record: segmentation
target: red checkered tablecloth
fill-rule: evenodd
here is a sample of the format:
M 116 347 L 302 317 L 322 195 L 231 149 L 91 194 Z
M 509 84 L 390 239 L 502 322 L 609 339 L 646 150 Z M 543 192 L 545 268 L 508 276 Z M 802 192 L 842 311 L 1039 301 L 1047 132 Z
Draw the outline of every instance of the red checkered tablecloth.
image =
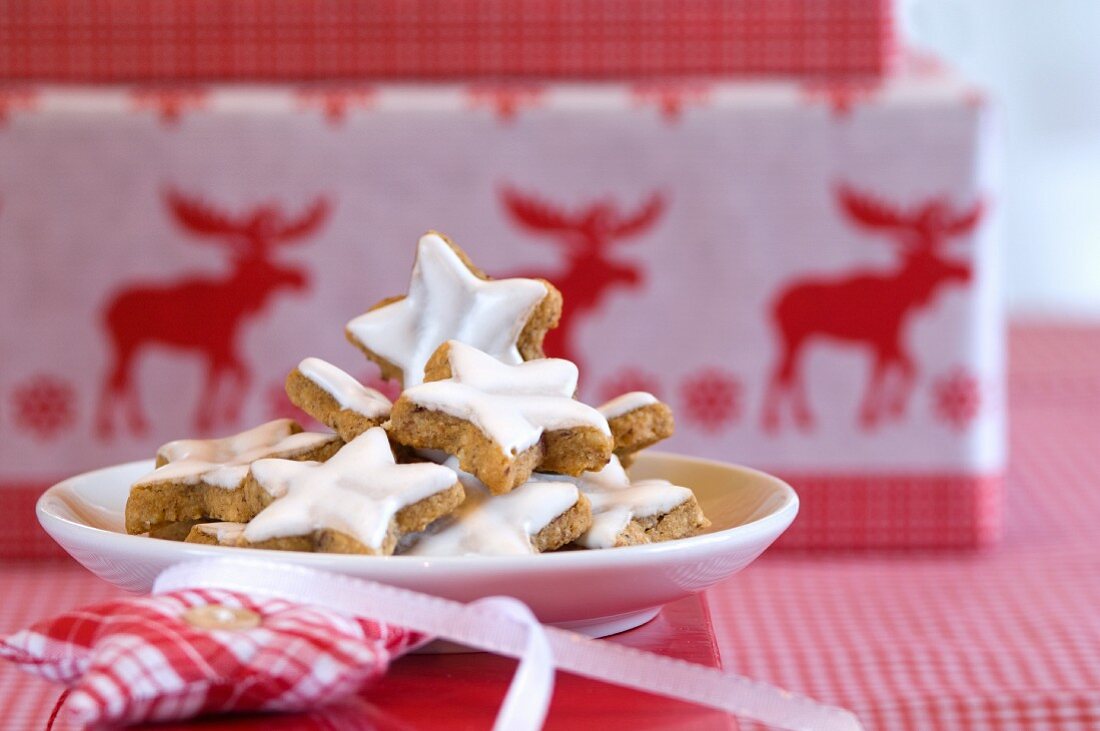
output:
M 854 709 L 870 729 L 929 731 L 946 729 L 1083 731 L 1100 727 L 1100 534 L 1095 528 L 1100 499 L 1100 328 L 1016 327 L 1010 341 L 1011 461 L 1007 487 L 1006 540 L 983 552 L 774 553 L 705 595 L 724 667 Z M 0 577 L 0 631 L 15 629 L 49 613 L 114 596 L 114 590 L 70 564 L 8 564 Z M 56 697 L 56 689 L 0 666 L 0 705 L 8 728 L 41 728 Z M 418 728 L 391 717 L 382 728 Z M 592 693 L 593 720 L 601 710 L 599 694 Z M 432 682 L 449 683 L 444 673 Z
M 987 551 L 877 554 L 771 554 L 708 596 L 725 667 L 851 708 L 873 729 L 924 731 L 943 729 L 1100 729 L 1100 534 L 1095 530 L 1100 502 L 1100 328 L 1017 327 L 1010 338 L 1009 368 L 1010 464 L 1006 487 L 1005 539 Z

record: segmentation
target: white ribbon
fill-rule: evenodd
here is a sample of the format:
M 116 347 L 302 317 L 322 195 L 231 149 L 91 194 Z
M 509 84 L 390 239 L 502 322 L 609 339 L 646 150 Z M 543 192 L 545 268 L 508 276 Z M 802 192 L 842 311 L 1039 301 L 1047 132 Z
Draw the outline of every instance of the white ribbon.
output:
M 473 603 L 472 605 L 506 617 L 523 625 L 527 631 L 527 643 L 494 725 L 494 731 L 540 729 L 547 714 L 553 690 L 555 668 L 552 651 L 543 627 L 528 607 L 516 599 L 509 597 L 489 597 Z
M 265 560 L 229 558 L 180 563 L 158 575 L 152 593 L 162 593 L 188 588 L 222 588 L 334 609 L 521 660 L 494 726 L 496 730 L 523 731 L 541 729 L 552 695 L 554 667 L 588 677 L 725 711 L 735 715 L 789 731 L 862 731 L 862 727 L 852 712 L 822 704 L 764 683 L 673 658 L 649 653 L 540 624 L 525 605 L 513 598 L 493 597 L 465 604 L 370 581 Z

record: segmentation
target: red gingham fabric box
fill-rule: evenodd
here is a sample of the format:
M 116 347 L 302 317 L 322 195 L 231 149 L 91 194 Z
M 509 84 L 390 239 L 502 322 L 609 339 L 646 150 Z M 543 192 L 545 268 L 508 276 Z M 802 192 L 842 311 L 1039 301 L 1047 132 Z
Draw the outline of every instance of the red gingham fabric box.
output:
M 135 0 L 0 0 L 0 79 L 101 82 L 247 80 L 292 81 L 340 78 L 607 77 L 695 74 L 881 75 L 888 68 L 893 50 L 890 0 L 875 0 L 563 0 L 166 0 L 158 3 Z

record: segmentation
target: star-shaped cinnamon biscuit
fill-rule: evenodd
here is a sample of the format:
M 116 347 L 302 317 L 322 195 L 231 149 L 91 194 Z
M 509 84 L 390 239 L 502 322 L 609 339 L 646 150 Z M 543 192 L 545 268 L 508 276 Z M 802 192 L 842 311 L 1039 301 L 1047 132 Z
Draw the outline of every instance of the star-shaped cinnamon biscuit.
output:
M 405 390 L 394 405 L 388 429 L 395 442 L 414 448 L 439 450 L 458 457 L 461 469 L 473 474 L 498 495 L 524 483 L 535 469 L 573 475 L 601 468 L 610 458 L 613 442 L 607 421 L 598 411 L 572 398 L 577 382 L 577 367 L 562 359 L 539 359 L 511 366 L 475 348 L 453 340 L 443 344 L 429 362 L 426 371 L 427 382 Z
M 373 428 L 356 437 L 325 463 L 264 459 L 253 463 L 250 477 L 268 497 L 268 505 L 247 524 L 238 544 L 263 547 L 270 542 L 311 536 L 315 551 L 391 555 L 398 540 L 405 532 L 421 530 L 434 520 L 453 511 L 463 500 L 463 489 L 453 470 L 432 463 L 396 464 L 385 430 Z M 266 547 L 278 548 L 278 543 Z
M 308 432 L 291 419 L 278 419 L 232 436 L 219 439 L 188 439 L 169 442 L 158 449 L 155 470 L 136 481 L 131 488 L 125 509 L 125 524 L 128 533 L 144 533 L 170 523 L 208 519 L 247 521 L 260 509 L 259 496 L 251 492 L 246 482 L 250 464 L 257 459 L 275 457 L 291 460 L 325 460 L 343 444 L 336 435 Z
M 635 453 L 671 436 L 674 430 L 674 421 L 671 408 L 648 392 L 637 391 L 622 394 L 597 408 L 608 420 L 615 442 L 614 451 L 625 467 L 629 466 Z
M 691 490 L 660 479 L 631 481 L 617 457 L 612 457 L 606 467 L 596 472 L 587 472 L 578 478 L 564 478 L 558 475 L 534 474 L 533 481 L 559 481 L 563 479 L 572 479 L 591 504 L 592 526 L 575 542 L 581 547 L 595 549 L 659 542 L 689 536 L 710 525 Z
M 456 471 L 466 491 L 466 500 L 454 513 L 434 523 L 422 534 L 407 537 L 417 539 L 405 553 L 428 556 L 531 554 L 554 550 L 575 540 L 588 529 L 591 523 L 590 505 L 576 485 L 566 479 L 527 482 L 504 495 L 492 495 L 483 483 L 474 476 L 459 470 L 456 458 L 452 457 L 443 463 Z
M 346 333 L 349 340 L 380 366 L 384 378 L 399 380 L 405 388 L 423 382 L 425 365 L 434 351 L 445 341 L 453 339 L 469 344 L 509 364 L 543 357 L 542 342 L 546 332 L 557 325 L 561 311 L 561 293 L 545 280 L 514 278 L 493 281 L 473 265 L 465 254 L 440 233 L 430 232 L 420 238 L 408 294 L 384 300 L 346 325 Z
M 363 385 L 348 373 L 321 359 L 311 357 L 305 359 L 288 375 L 285 388 L 291 402 L 314 418 L 335 430 L 344 441 L 349 441 L 372 427 L 379 426 L 388 419 L 392 404 L 382 393 Z

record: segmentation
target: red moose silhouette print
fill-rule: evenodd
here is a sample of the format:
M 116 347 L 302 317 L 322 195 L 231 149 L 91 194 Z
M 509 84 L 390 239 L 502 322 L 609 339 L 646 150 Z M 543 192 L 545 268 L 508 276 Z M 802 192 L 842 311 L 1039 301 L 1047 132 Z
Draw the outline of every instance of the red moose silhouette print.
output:
M 841 184 L 837 189 L 838 202 L 849 220 L 858 228 L 891 236 L 898 248 L 901 260 L 892 271 L 856 270 L 831 279 L 799 279 L 780 291 L 772 307 L 772 323 L 780 338 L 781 354 L 772 371 L 764 402 L 763 427 L 772 433 L 779 428 L 781 405 L 789 399 L 796 424 L 805 431 L 813 427 L 813 416 L 808 404 L 800 368 L 803 351 L 814 340 L 827 340 L 867 348 L 874 361 L 859 413 L 859 424 L 863 430 L 873 430 L 885 417 L 902 418 L 918 370 L 904 343 L 905 326 L 913 315 L 928 307 L 937 292 L 950 283 L 968 284 L 971 277 L 970 263 L 943 256 L 948 239 L 970 233 L 980 220 L 983 208 L 979 201 L 966 211 L 957 211 L 942 197 L 932 198 L 909 214 Z
M 244 320 L 263 311 L 274 292 L 284 289 L 302 291 L 308 287 L 308 274 L 300 267 L 282 264 L 271 258 L 276 246 L 301 241 L 318 230 L 329 214 L 329 203 L 321 197 L 296 218 L 287 218 L 277 204 L 261 205 L 237 218 L 171 190 L 164 195 L 176 223 L 199 242 L 219 244 L 229 252 L 232 270 L 225 276 L 191 274 L 165 283 L 132 283 L 115 293 L 103 311 L 114 360 L 102 385 L 95 429 L 102 439 L 114 436 L 114 411 L 121 407 L 131 434 L 143 434 L 147 428 L 133 376 L 136 359 L 143 350 L 153 345 L 198 353 L 205 360 L 205 380 L 193 426 L 200 432 L 207 432 L 218 423 L 235 424 L 251 380 L 251 371 L 238 352 L 241 329 Z M 223 394 L 223 384 L 231 387 Z
M 618 260 L 611 256 L 612 245 L 645 233 L 656 223 L 666 205 L 664 196 L 657 191 L 629 215 L 622 214 L 614 201 L 604 200 L 593 203 L 573 214 L 506 186 L 501 194 L 506 208 L 520 226 L 536 233 L 547 235 L 561 247 L 565 257 L 564 268 L 554 273 L 539 272 L 514 275 L 543 278 L 554 283 L 563 293 L 564 307 L 559 327 L 547 333 L 543 346 L 548 355 L 567 359 L 581 365 L 575 342 L 576 325 L 597 310 L 609 291 L 617 287 L 638 287 L 643 281 L 643 269 L 637 264 Z

